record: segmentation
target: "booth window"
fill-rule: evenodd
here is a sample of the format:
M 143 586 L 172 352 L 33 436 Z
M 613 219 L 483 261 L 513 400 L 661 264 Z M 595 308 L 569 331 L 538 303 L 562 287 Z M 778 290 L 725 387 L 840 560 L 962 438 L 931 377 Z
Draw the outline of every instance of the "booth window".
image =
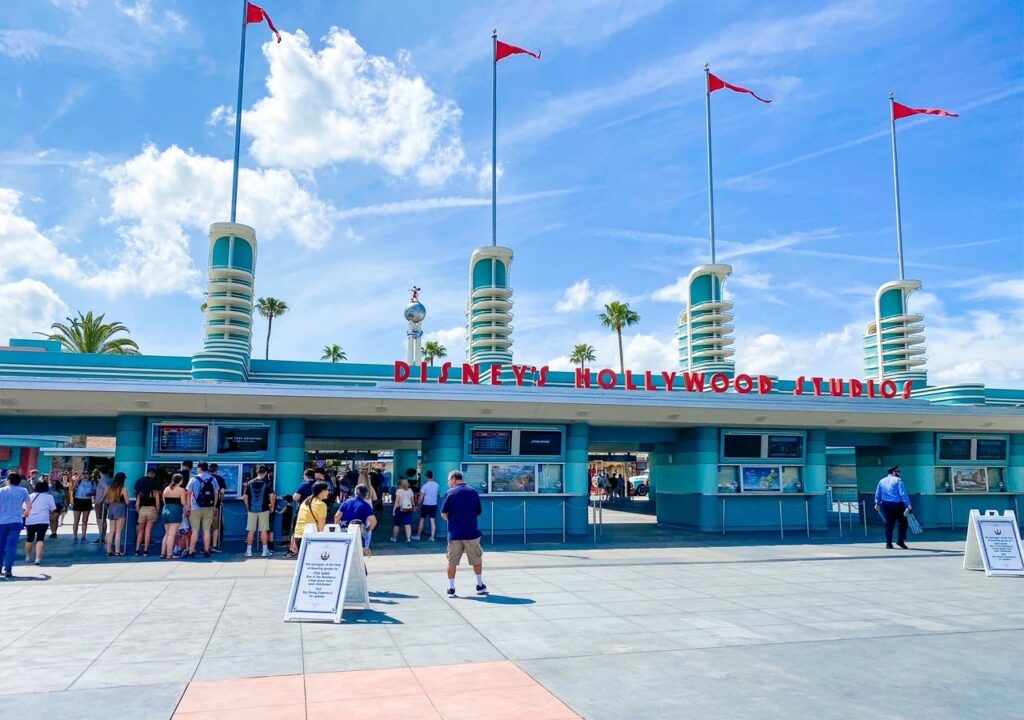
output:
M 726 433 L 724 438 L 723 449 L 723 453 L 725 457 L 734 458 L 758 458 L 762 457 L 762 434 L 736 433 Z
M 463 463 L 461 467 L 465 483 L 473 487 L 483 494 L 555 494 L 564 492 L 564 463 L 555 463 L 508 462 L 510 463 Z
M 938 441 L 938 458 L 940 462 L 955 462 L 962 461 L 967 462 L 986 461 L 1005 462 L 1007 458 L 1007 441 L 1005 437 L 941 436 Z
M 721 465 L 719 469 L 718 491 L 723 494 L 732 493 L 803 493 L 802 466 L 746 465 Z
M 937 493 L 969 493 L 1004 492 L 1006 488 L 1005 481 L 1005 469 L 1000 467 L 960 466 L 937 466 L 935 470 L 935 489 Z
M 721 454 L 723 460 L 756 460 L 763 459 L 804 461 L 804 438 L 803 434 L 739 432 L 724 432 L 722 440 Z

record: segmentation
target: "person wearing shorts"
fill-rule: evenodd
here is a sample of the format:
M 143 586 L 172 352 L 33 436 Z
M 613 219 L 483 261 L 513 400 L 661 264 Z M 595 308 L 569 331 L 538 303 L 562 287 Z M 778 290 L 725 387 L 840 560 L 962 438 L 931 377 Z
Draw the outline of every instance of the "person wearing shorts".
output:
M 34 564 L 38 566 L 42 564 L 43 550 L 51 516 L 56 510 L 56 504 L 48 489 L 48 484 L 46 480 L 38 480 L 34 487 L 34 491 L 29 497 L 32 506 L 29 515 L 25 518 L 26 536 L 25 552 L 26 563 L 33 562 L 33 546 L 35 551 Z
M 208 472 L 208 465 L 205 461 L 198 464 L 199 474 L 191 479 L 187 486 L 190 499 L 190 508 L 188 516 L 192 533 L 189 544 L 188 557 L 194 559 L 196 547 L 201 536 L 203 541 L 204 557 L 209 558 L 211 553 L 211 537 L 212 523 L 216 500 L 216 496 L 219 491 L 219 486 L 215 478 Z M 204 491 L 212 492 L 214 500 L 207 505 L 201 504 Z
M 247 545 L 245 556 L 251 558 L 255 533 L 259 531 L 263 545 L 262 557 L 271 557 L 273 552 L 269 549 L 271 521 L 271 509 L 274 505 L 276 499 L 268 475 L 268 469 L 263 464 L 257 467 L 257 476 L 246 485 L 242 499 L 247 511 Z
M 421 485 L 418 501 L 420 509 L 420 517 L 418 527 L 414 539 L 420 540 L 423 532 L 425 521 L 429 519 L 430 535 L 429 540 L 434 542 L 436 533 L 436 520 L 438 507 L 439 485 L 434 479 L 432 471 L 426 470 L 426 481 Z
M 447 570 L 448 584 L 447 597 L 456 598 L 455 579 L 458 565 L 465 553 L 476 575 L 476 591 L 478 595 L 484 595 L 488 592 L 482 576 L 482 550 L 480 542 L 481 535 L 477 520 L 483 509 L 477 489 L 464 484 L 461 472 L 454 470 L 449 473 L 448 480 L 449 490 L 445 497 L 441 510 L 442 517 L 448 522 L 448 547 L 447 552 L 448 566 Z
M 137 526 L 135 556 L 148 555 L 152 532 L 160 513 L 160 504 L 161 496 L 156 468 L 150 468 L 145 475 L 134 483 L 135 503 L 138 520 Z

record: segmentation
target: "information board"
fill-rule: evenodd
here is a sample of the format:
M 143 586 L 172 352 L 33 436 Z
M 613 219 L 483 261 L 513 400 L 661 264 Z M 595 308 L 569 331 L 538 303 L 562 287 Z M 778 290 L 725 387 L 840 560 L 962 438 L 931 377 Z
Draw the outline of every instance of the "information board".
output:
M 340 623 L 345 606 L 369 609 L 369 597 L 362 551 L 362 539 L 359 526 L 353 525 L 345 532 L 337 525 L 326 525 L 323 532 L 315 532 L 315 525 L 307 525 L 303 536 L 284 619 L 286 621 L 312 621 Z
M 154 424 L 155 445 L 154 452 L 158 454 L 206 454 L 208 450 L 209 425 Z
M 1001 516 L 996 510 L 987 510 L 984 514 L 972 508 L 969 518 L 963 568 L 974 570 L 984 570 L 987 576 L 1024 576 L 1024 550 L 1015 513 L 1007 509 Z
M 269 447 L 269 440 L 270 428 L 266 426 L 217 426 L 217 450 L 220 454 L 243 453 L 255 453 L 266 452 Z
M 512 430 L 484 430 L 476 429 L 471 431 L 471 455 L 511 455 L 512 449 Z
M 519 454 L 523 456 L 559 456 L 562 452 L 562 433 L 558 430 L 524 430 L 519 432 Z

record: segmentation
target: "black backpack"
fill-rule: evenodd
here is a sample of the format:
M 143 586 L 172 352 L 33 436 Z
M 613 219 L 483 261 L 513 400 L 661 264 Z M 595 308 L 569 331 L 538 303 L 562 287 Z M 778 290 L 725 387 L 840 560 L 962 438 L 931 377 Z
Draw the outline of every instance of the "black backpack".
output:
M 196 498 L 197 505 L 202 508 L 211 507 L 215 505 L 216 496 L 217 492 L 216 487 L 216 482 L 211 476 L 207 479 L 199 478 L 200 482 L 199 492 Z

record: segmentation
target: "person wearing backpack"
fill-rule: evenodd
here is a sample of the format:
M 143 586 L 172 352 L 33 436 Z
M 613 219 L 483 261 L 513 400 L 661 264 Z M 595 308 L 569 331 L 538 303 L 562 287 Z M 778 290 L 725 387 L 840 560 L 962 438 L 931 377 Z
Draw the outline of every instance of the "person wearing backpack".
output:
M 247 548 L 245 552 L 245 557 L 252 557 L 255 532 L 260 532 L 263 546 L 262 557 L 271 557 L 273 552 L 269 549 L 270 533 L 270 512 L 276 500 L 268 475 L 268 471 L 265 465 L 259 465 L 257 469 L 257 477 L 249 481 L 245 488 L 242 499 L 247 511 Z
M 204 461 L 198 464 L 199 473 L 188 482 L 187 489 L 190 500 L 188 516 L 192 532 L 188 552 L 188 559 L 194 559 L 196 545 L 201 534 L 203 539 L 204 557 L 209 559 L 211 552 L 211 535 L 213 515 L 219 489 L 216 479 L 209 473 L 208 464 Z

